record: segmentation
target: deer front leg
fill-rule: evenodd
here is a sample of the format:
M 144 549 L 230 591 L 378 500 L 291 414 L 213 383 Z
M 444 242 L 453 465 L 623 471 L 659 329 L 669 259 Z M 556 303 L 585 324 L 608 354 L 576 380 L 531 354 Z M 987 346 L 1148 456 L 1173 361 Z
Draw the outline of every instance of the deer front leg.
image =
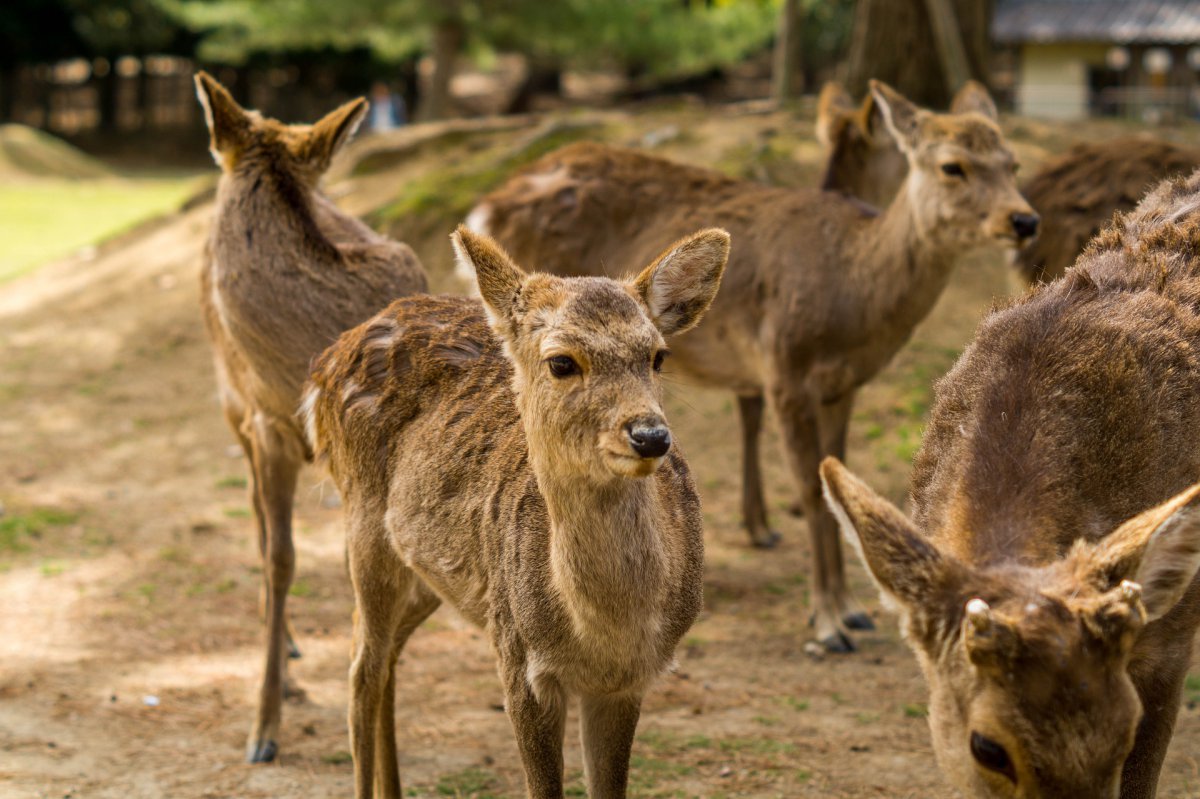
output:
M 564 690 L 553 678 L 531 674 L 523 652 L 511 652 L 500 656 L 500 670 L 505 689 L 507 711 L 514 730 L 526 778 L 528 796 L 532 799 L 563 799 L 563 764 L 562 749 L 566 710 L 566 696 Z M 537 691 L 530 683 L 530 679 L 537 680 Z
M 252 762 L 270 762 L 276 755 L 288 650 L 286 626 L 286 599 L 293 578 L 295 558 L 291 527 L 293 498 L 299 469 L 303 458 L 302 450 L 293 439 L 262 414 L 255 414 L 250 426 L 253 479 L 264 524 L 266 542 L 263 568 L 266 579 L 266 656 L 255 721 L 247 745 L 247 761 Z
M 836 543 L 837 524 L 822 500 L 819 476 L 820 442 L 817 430 L 817 412 L 807 393 L 780 385 L 769 395 L 781 426 L 788 463 L 800 489 L 800 498 L 808 525 L 812 551 L 812 622 L 818 642 L 829 652 L 851 652 L 854 647 L 837 606 L 831 583 L 836 564 L 833 553 L 829 551 L 830 540 Z
M 1141 660 L 1136 656 L 1130 666 L 1130 673 L 1142 703 L 1144 715 L 1138 727 L 1133 748 L 1124 765 L 1121 782 L 1120 799 L 1154 799 L 1163 762 L 1172 737 L 1188 667 L 1194 634 L 1164 625 L 1157 629 L 1149 628 L 1137 645 L 1137 650 L 1158 654 Z
M 825 525 L 821 527 L 822 534 L 829 537 L 823 547 L 829 560 L 820 567 L 826 571 L 826 577 L 833 603 L 839 618 L 851 630 L 874 630 L 874 622 L 854 598 L 846 584 L 845 566 L 838 527 L 835 523 L 832 527 Z M 854 399 L 854 392 L 849 392 L 834 402 L 817 404 L 817 421 L 819 437 L 821 444 L 821 459 L 831 455 L 845 463 L 846 437 Z M 822 509 L 828 512 L 822 503 Z
M 754 546 L 764 548 L 773 548 L 780 539 L 779 533 L 769 528 L 760 468 L 760 455 L 759 448 L 764 400 L 761 396 L 738 396 L 738 413 L 741 427 L 743 466 L 742 497 L 743 523 Z
M 581 737 L 584 756 L 585 778 L 590 799 L 623 799 L 626 795 L 630 754 L 639 717 L 642 696 L 629 695 L 582 697 L 581 702 Z

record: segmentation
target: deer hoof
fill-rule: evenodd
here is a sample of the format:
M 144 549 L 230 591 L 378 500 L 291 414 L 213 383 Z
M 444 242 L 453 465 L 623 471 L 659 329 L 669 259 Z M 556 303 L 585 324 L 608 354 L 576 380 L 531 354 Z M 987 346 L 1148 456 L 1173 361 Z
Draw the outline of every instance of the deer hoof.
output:
M 804 516 L 804 508 L 802 503 L 798 500 L 791 502 L 787 509 L 787 512 L 794 517 L 800 518 Z
M 275 759 L 278 749 L 276 742 L 273 739 L 261 742 L 251 742 L 247 752 L 247 763 L 266 763 L 271 762 Z
M 865 612 L 854 612 L 844 616 L 842 620 L 844 625 L 849 629 L 862 631 L 875 629 L 875 625 L 872 619 Z
M 751 534 L 751 540 L 754 547 L 762 549 L 772 549 L 778 544 L 782 537 L 779 532 L 772 530 L 767 530 L 763 532 Z
M 839 631 L 827 637 L 820 639 L 819 643 L 823 649 L 827 652 L 835 654 L 845 654 L 854 652 L 856 648 L 850 638 Z
M 287 642 L 287 658 L 293 660 L 302 658 L 302 653 L 289 635 Z

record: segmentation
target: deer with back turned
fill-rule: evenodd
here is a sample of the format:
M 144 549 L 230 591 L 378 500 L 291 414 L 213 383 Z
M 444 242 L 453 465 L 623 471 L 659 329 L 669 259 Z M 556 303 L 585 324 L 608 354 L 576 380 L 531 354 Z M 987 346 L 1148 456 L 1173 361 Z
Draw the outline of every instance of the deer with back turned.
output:
M 241 108 L 217 81 L 202 71 L 195 80 L 210 132 L 212 153 L 221 169 L 214 219 L 202 266 L 201 304 L 214 355 L 220 401 L 227 421 L 250 462 L 250 495 L 262 558 L 267 639 L 266 656 L 257 709 L 247 747 L 247 759 L 256 763 L 275 758 L 288 653 L 299 656 L 286 625 L 285 604 L 293 573 L 292 506 L 298 473 L 309 454 L 296 413 L 310 362 L 342 333 L 400 296 L 427 290 L 422 265 L 407 245 L 383 238 L 355 219 L 338 211 L 317 189 L 320 178 L 366 114 L 367 102 L 361 98 L 342 106 L 313 125 L 285 125 Z
M 343 337 L 316 363 L 304 403 L 309 439 L 345 496 L 348 558 L 356 600 L 349 720 L 358 797 L 401 797 L 393 718 L 396 661 L 409 635 L 445 600 L 487 633 L 492 643 L 531 798 L 562 799 L 562 747 L 567 699 L 579 697 L 588 796 L 600 799 L 624 797 L 630 752 L 644 691 L 672 660 L 674 649 L 701 609 L 703 564 L 702 518 L 692 479 L 662 414 L 660 374 L 668 337 L 694 325 L 717 292 L 730 244 L 725 231 L 706 230 L 677 242 L 632 281 L 523 273 L 493 241 L 460 227 L 453 239 L 459 262 L 476 273 L 483 303 L 458 296 L 402 299 Z
M 759 468 L 758 444 L 765 398 L 781 424 L 789 465 L 798 485 L 812 540 L 814 621 L 817 637 L 830 651 L 852 649 L 848 629 L 872 626 L 847 589 L 836 523 L 821 502 L 818 468 L 822 454 L 842 455 L 855 392 L 889 361 L 937 300 L 962 252 L 984 245 L 1015 246 L 1034 233 L 1038 219 L 1015 188 L 1013 157 L 987 108 L 950 116 L 920 110 L 884 84 L 872 83 L 873 96 L 910 167 L 903 188 L 884 212 L 877 214 L 861 202 L 831 192 L 774 188 L 632 151 L 595 144 L 572 145 L 550 154 L 483 199 L 468 217 L 468 225 L 494 235 L 519 258 L 563 275 L 602 274 L 619 264 L 649 260 L 659 238 L 715 223 L 731 231 L 734 243 L 723 288 L 704 322 L 672 344 L 674 369 L 693 382 L 732 390 L 737 395 L 743 446 L 743 519 L 753 544 L 771 547 L 779 536 L 769 528 Z
M 1166 182 L 1097 237 L 1066 276 L 989 315 L 956 365 L 937 386 L 934 409 L 913 471 L 910 519 L 831 459 L 822 464 L 826 498 L 901 622 L 931 689 L 930 722 L 937 759 L 950 779 L 970 797 L 1048 799 L 1152 799 L 1170 740 L 1200 616 L 1200 353 L 1200 172 L 1188 179 Z

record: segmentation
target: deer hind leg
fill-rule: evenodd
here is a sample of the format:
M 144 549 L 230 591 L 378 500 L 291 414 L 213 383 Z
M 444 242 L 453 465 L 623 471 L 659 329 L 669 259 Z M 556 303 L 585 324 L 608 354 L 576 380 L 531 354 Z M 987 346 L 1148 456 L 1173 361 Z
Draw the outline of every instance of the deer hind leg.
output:
M 819 477 L 820 447 L 817 424 L 817 412 L 807 393 L 793 393 L 781 388 L 772 392 L 770 396 L 782 429 L 788 462 L 800 489 L 800 496 L 808 526 L 812 550 L 812 567 L 813 583 L 811 595 L 813 610 L 811 620 L 818 642 L 829 652 L 851 652 L 854 646 L 836 605 L 831 579 L 837 563 L 829 549 L 830 541 L 837 543 L 837 523 L 823 503 Z
M 743 523 L 754 546 L 764 548 L 772 548 L 779 542 L 780 534 L 769 527 L 761 475 L 759 446 L 764 402 L 763 396 L 738 396 L 738 407 L 742 438 L 743 473 L 742 488 Z
M 840 619 L 851 630 L 874 630 L 874 622 L 852 595 L 846 583 L 845 565 L 838 526 L 822 526 L 822 534 L 828 537 L 823 546 L 828 559 L 821 567 L 825 572 L 833 604 Z M 847 431 L 855 394 L 850 392 L 834 402 L 817 404 L 817 420 L 822 459 L 831 455 L 844 462 Z
M 591 799 L 625 799 L 631 750 L 640 713 L 641 695 L 586 696 L 581 699 L 581 736 L 584 755 L 584 768 L 588 794 Z
M 554 678 L 536 675 L 528 666 L 525 653 L 515 646 L 506 646 L 502 639 L 496 643 L 502 680 L 505 690 L 507 711 L 515 733 L 525 774 L 529 799 L 561 799 L 563 795 L 563 763 L 562 750 L 566 711 L 566 693 Z
M 248 741 L 247 758 L 249 762 L 270 762 L 276 755 L 287 658 L 286 599 L 294 573 L 294 552 L 291 527 L 292 504 L 298 474 L 303 458 L 303 449 L 291 434 L 261 413 L 256 413 L 251 420 L 248 432 L 251 443 L 251 460 L 254 488 L 264 523 L 265 543 L 264 571 L 267 586 L 266 597 L 267 642 L 265 663 L 255 722 Z
M 380 795 L 388 799 L 399 799 L 402 794 L 395 730 L 395 682 L 396 664 L 409 637 L 441 604 L 441 600 L 414 574 L 411 578 L 405 578 L 411 585 L 408 601 L 401 608 L 392 646 L 391 656 L 384 693 L 380 703 L 381 710 L 378 721 L 375 751 L 375 782 Z

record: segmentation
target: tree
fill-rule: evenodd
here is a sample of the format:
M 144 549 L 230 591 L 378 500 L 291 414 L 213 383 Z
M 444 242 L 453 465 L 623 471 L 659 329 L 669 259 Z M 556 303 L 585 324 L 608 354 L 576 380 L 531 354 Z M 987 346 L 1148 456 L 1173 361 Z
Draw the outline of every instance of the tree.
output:
M 860 94 L 866 90 L 867 81 L 872 78 L 884 80 L 918 103 L 934 107 L 945 107 L 965 76 L 988 83 L 990 61 L 989 32 L 993 0 L 858 0 L 850 46 L 847 82 L 850 91 Z
M 780 9 L 778 31 L 775 46 L 773 73 L 773 93 L 777 102 L 785 103 L 794 98 L 803 88 L 802 60 L 802 8 L 800 0 L 783 0 Z

